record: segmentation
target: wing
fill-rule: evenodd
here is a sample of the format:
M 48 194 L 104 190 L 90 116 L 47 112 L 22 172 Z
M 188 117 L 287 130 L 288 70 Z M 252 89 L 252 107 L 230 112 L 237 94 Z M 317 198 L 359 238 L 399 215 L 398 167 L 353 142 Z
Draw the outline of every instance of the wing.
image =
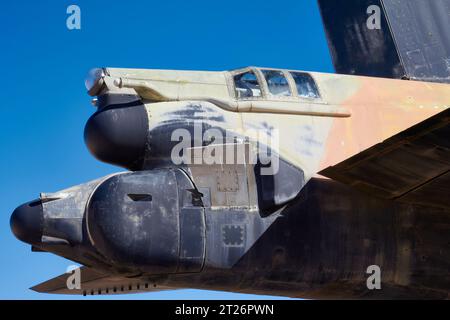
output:
M 130 278 L 114 276 L 102 273 L 94 269 L 86 267 L 80 267 L 81 282 L 81 288 L 70 290 L 67 286 L 67 279 L 72 274 L 64 274 L 49 280 L 31 288 L 31 290 L 42 293 L 60 294 L 85 295 L 123 294 L 149 292 L 153 292 L 167 290 L 172 290 L 177 289 L 164 286 L 159 286 L 155 287 L 153 283 L 137 278 Z
M 329 45 L 335 68 L 338 73 L 391 78 L 406 78 L 416 80 L 450 83 L 450 37 L 448 31 L 450 27 L 450 0 L 429 1 L 415 0 L 318 0 Z
M 381 143 L 370 148 L 336 165 L 323 170 L 320 174 L 337 181 L 350 185 L 359 190 L 387 199 L 391 199 L 409 203 L 446 208 L 450 208 L 450 108 L 433 117 L 398 134 Z

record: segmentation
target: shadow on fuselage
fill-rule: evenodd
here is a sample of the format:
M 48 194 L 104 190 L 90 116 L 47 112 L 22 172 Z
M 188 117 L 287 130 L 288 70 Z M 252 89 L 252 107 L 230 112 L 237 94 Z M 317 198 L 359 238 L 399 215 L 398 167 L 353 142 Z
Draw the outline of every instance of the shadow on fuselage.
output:
M 449 213 L 441 209 L 413 206 L 379 199 L 357 192 L 346 186 L 330 180 L 312 179 L 293 202 L 281 211 L 281 215 L 230 270 L 210 269 L 206 268 L 201 274 L 189 276 L 189 287 L 195 283 L 200 288 L 307 298 L 332 298 L 391 299 L 414 298 L 424 299 L 447 298 L 450 286 L 448 275 L 450 269 L 449 234 Z M 368 290 L 367 281 L 371 274 L 366 271 L 372 264 L 381 268 L 381 290 Z

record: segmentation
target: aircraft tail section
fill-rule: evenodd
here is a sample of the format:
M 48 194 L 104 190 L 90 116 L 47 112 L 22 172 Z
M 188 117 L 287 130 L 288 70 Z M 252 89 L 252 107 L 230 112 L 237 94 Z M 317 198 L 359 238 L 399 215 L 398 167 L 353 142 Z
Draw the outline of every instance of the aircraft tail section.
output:
M 318 0 L 327 37 L 334 65 L 337 73 L 392 78 L 404 78 L 413 80 L 450 83 L 450 17 L 450 0 Z

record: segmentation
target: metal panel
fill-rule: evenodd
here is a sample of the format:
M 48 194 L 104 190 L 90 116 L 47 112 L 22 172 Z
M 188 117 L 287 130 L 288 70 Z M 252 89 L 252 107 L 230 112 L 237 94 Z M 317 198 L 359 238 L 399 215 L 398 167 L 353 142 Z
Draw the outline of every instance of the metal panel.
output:
M 415 79 L 450 83 L 450 0 L 383 0 L 383 3 L 398 51 L 403 65 L 409 78 Z
M 205 247 L 205 227 L 204 208 L 198 207 L 194 207 L 190 208 L 185 208 L 181 209 L 180 216 L 180 263 L 178 272 L 200 272 L 203 266 Z
M 407 78 L 415 80 L 450 83 L 450 17 L 450 0 L 360 0 L 356 1 L 342 0 L 318 0 L 329 45 L 335 68 L 338 73 L 392 78 Z M 374 5 L 380 8 L 380 28 L 368 28 L 367 22 L 371 14 L 368 8 Z
M 367 26 L 367 20 L 369 16 L 367 13 L 368 6 L 375 5 L 382 7 L 381 0 L 360 0 L 356 1 L 342 0 L 318 0 L 327 37 L 328 42 L 336 72 L 342 74 L 362 75 L 378 77 L 393 78 L 401 78 L 405 73 L 398 56 L 394 41 L 392 36 L 384 13 L 381 14 L 381 29 L 369 29 Z

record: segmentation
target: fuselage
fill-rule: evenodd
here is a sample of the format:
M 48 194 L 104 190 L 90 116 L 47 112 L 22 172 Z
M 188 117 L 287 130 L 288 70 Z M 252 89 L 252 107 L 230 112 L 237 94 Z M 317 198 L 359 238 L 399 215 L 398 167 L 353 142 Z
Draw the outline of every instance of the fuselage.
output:
M 86 122 L 85 137 L 87 146 L 97 159 L 135 171 L 110 177 L 44 197 L 37 201 L 42 217 L 42 227 L 32 231 L 39 234 L 31 239 L 23 237 L 27 224 L 16 222 L 15 233 L 34 246 L 55 253 L 110 274 L 136 278 L 174 288 L 201 288 L 313 298 L 447 298 L 449 285 L 447 278 L 449 267 L 448 246 L 448 211 L 431 207 L 403 204 L 370 196 L 320 176 L 319 171 L 337 164 L 447 109 L 450 103 L 450 86 L 442 84 L 261 68 L 248 68 L 227 72 L 151 70 L 106 68 L 98 71 L 88 93 L 98 97 L 95 114 Z M 383 290 L 369 290 L 367 286 L 367 267 L 381 266 Z M 27 209 L 22 208 L 20 221 L 27 220 Z

